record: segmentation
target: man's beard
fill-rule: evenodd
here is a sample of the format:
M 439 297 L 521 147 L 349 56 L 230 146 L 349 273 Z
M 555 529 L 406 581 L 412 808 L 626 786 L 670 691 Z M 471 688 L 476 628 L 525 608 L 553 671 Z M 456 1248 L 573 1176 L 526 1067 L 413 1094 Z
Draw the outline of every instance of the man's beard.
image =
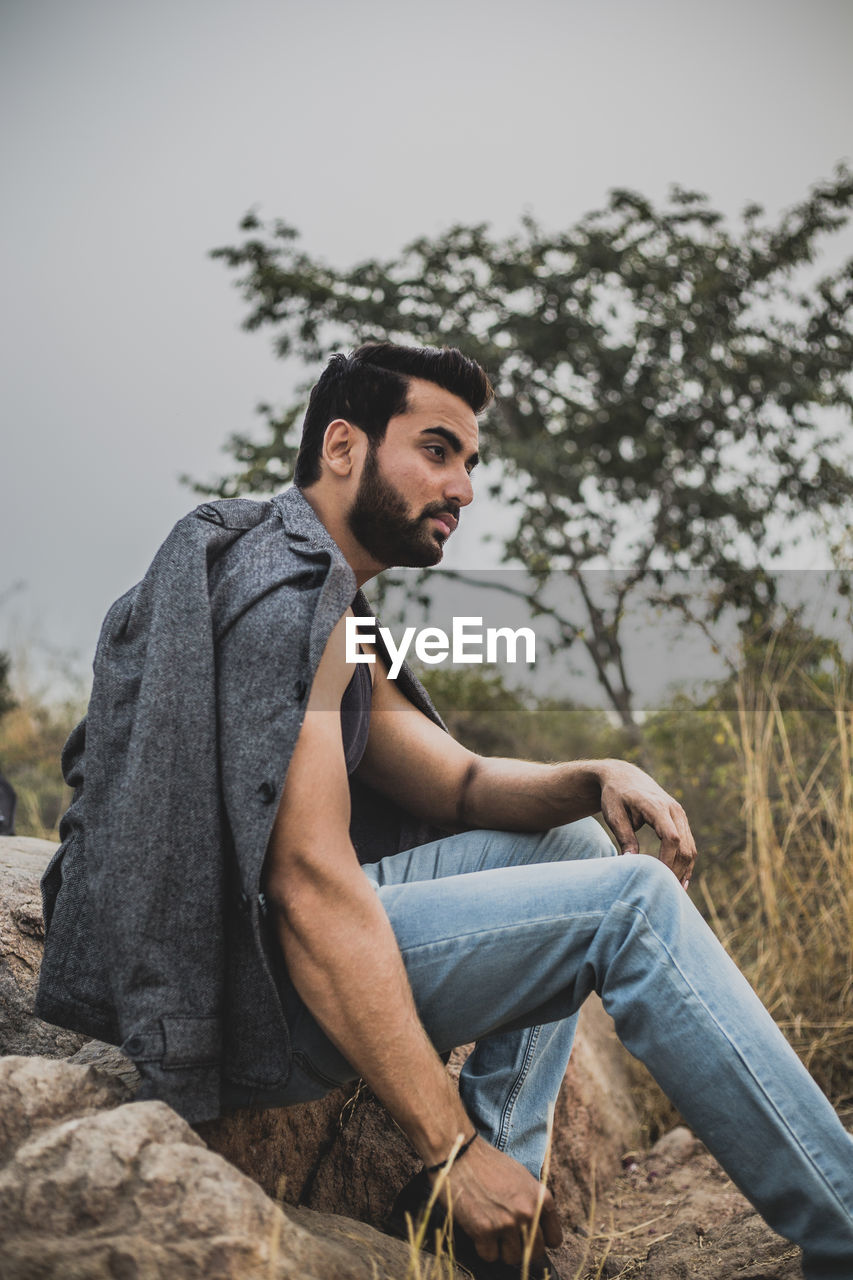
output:
M 428 517 L 449 511 L 458 516 L 455 504 L 431 504 L 417 517 L 410 517 L 406 503 L 401 494 L 381 473 L 375 448 L 371 445 L 368 450 L 358 488 L 347 518 L 350 531 L 369 554 L 378 562 L 386 566 L 425 567 L 439 563 L 443 553 L 442 543 L 435 527 L 428 524 Z

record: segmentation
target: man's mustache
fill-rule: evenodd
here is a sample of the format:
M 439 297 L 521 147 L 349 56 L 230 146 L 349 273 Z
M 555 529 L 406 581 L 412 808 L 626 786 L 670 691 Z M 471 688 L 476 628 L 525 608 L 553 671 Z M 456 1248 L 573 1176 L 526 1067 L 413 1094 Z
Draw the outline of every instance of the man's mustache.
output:
M 433 517 L 439 517 L 444 514 L 451 514 L 458 524 L 461 508 L 458 503 L 446 502 L 441 504 L 432 504 L 423 510 L 421 519 Z

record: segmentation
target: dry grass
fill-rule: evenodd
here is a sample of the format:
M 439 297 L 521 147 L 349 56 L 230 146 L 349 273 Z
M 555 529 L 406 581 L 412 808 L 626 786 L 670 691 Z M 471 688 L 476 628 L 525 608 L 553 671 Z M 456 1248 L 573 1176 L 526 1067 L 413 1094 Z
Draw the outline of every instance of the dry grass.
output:
M 684 699 L 661 712 L 649 728 L 658 759 L 657 778 L 683 801 L 702 852 L 694 882 L 694 899 L 849 1128 L 853 1122 L 853 669 L 830 644 L 812 636 L 783 634 L 741 665 L 740 675 L 706 706 L 697 708 Z M 647 1135 L 652 1140 L 680 1121 L 677 1113 L 642 1066 L 635 1065 L 636 1097 Z
M 20 687 L 15 690 L 16 705 L 0 718 L 0 769 L 14 787 L 17 795 L 16 830 L 18 835 L 58 840 L 58 825 L 61 816 L 70 801 L 71 793 L 64 783 L 60 768 L 60 754 L 66 738 L 86 709 L 81 699 L 55 704 L 33 691 Z
M 853 1118 L 853 741 L 853 704 L 850 667 L 837 659 L 830 678 L 819 683 L 795 654 L 779 669 L 771 647 L 762 670 L 738 680 L 735 709 L 728 718 L 728 730 L 742 769 L 742 810 L 744 846 L 735 877 L 710 874 L 702 882 L 705 902 L 714 927 L 806 1064 L 848 1124 Z

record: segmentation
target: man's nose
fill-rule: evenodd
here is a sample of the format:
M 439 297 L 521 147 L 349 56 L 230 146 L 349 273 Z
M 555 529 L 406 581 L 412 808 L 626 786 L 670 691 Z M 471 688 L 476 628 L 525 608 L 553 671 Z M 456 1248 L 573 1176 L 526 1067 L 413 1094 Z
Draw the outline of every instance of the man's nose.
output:
M 471 476 L 463 465 L 455 470 L 445 489 L 445 498 L 452 499 L 461 506 L 467 506 L 472 502 L 474 494 Z

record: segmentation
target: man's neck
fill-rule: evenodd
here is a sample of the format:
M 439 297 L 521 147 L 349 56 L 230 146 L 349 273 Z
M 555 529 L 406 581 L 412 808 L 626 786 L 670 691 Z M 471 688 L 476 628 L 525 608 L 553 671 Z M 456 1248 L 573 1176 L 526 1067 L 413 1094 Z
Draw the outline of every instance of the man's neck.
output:
M 353 535 L 349 527 L 339 495 L 326 493 L 321 480 L 309 488 L 300 490 L 304 499 L 310 506 L 339 548 L 353 571 L 359 588 L 388 566 L 376 562 Z

